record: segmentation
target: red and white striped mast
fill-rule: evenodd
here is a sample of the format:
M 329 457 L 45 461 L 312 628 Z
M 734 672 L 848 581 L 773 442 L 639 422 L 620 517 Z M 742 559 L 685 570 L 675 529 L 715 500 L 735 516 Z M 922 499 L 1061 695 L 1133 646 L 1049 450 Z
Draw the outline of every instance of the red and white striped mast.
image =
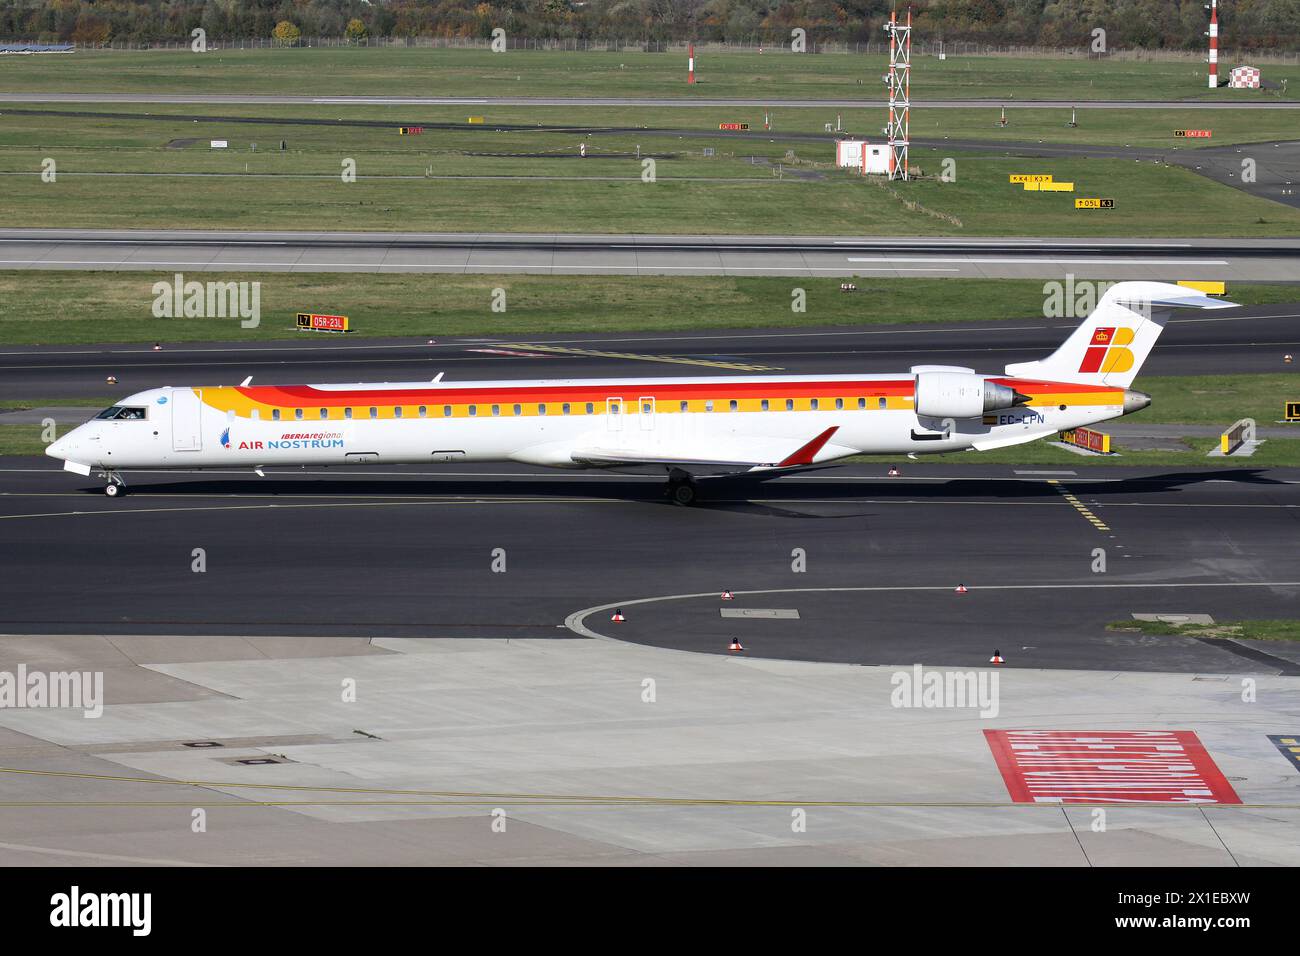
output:
M 693 42 L 688 45 L 688 84 L 692 85 L 696 83 L 695 76 L 695 63 Z
M 1218 45 L 1217 0 L 1211 0 L 1210 8 L 1211 12 L 1209 31 L 1209 60 L 1208 87 L 1216 90 L 1218 83 L 1217 77 Z

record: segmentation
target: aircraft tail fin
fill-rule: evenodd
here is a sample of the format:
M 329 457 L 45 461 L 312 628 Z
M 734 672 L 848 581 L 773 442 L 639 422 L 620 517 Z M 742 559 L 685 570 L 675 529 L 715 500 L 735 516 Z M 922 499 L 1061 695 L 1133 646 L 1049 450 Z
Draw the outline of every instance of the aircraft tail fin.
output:
M 1042 360 L 1010 364 L 1004 369 L 1007 376 L 1050 381 L 1059 381 L 1127 388 L 1131 385 L 1173 311 L 1180 309 L 1216 309 L 1236 307 L 1236 303 L 1212 298 L 1195 289 L 1166 283 L 1146 281 L 1118 282 L 1107 290 L 1092 312 L 1053 354 Z

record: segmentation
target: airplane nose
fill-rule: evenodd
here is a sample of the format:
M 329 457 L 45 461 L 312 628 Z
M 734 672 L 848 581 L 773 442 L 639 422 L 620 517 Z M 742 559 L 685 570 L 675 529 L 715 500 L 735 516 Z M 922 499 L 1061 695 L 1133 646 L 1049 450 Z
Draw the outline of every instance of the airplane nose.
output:
M 50 456 L 59 459 L 67 459 L 70 455 L 74 444 L 69 440 L 69 436 L 65 435 L 51 443 L 45 448 L 45 453 Z

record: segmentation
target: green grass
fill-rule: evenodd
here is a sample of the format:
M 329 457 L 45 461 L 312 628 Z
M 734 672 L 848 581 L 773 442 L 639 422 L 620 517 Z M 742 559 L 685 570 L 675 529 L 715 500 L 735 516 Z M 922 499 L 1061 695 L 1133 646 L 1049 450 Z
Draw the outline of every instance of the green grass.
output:
M 647 137 L 653 130 L 713 131 L 715 138 L 696 142 L 743 154 L 781 155 L 787 144 L 769 142 L 781 133 L 825 134 L 825 123 L 842 123 L 844 133 L 880 139 L 883 109 L 874 103 L 861 108 L 732 106 L 724 107 L 494 107 L 384 106 L 119 104 L 29 104 L 5 107 L 0 125 L 0 147 L 36 143 L 49 147 L 156 148 L 176 138 L 202 138 L 193 150 L 208 154 L 207 140 L 224 138 L 243 151 L 254 141 L 264 148 L 285 139 L 293 151 L 386 149 L 407 155 L 461 148 L 528 147 L 546 143 L 552 127 L 645 128 Z M 1080 145 L 1166 148 L 1171 155 L 1236 143 L 1296 138 L 1295 113 L 1286 110 L 1214 111 L 1183 109 L 1078 109 L 1076 129 L 1067 127 L 1070 109 L 1015 109 L 1006 128 L 995 125 L 998 109 L 916 107 L 911 114 L 912 140 L 932 142 L 946 138 L 987 141 L 992 144 L 1039 141 Z M 398 137 L 398 125 L 457 123 L 459 130 L 428 128 L 420 137 Z M 1174 129 L 1211 128 L 1212 139 L 1175 138 Z M 750 124 L 748 132 L 720 133 L 718 123 L 724 121 Z M 497 124 L 536 127 L 520 131 L 497 131 Z M 484 126 L 467 125 L 468 114 L 485 116 Z M 374 127 L 340 126 L 339 122 L 385 123 Z M 611 134 L 596 132 L 592 143 L 605 144 Z M 772 119 L 772 134 L 763 131 L 765 117 Z M 916 156 L 930 148 L 913 145 Z
M 46 445 L 41 436 L 42 428 L 41 424 L 0 424 L 0 456 L 24 456 L 43 455 Z M 75 425 L 58 425 L 57 432 L 58 436 L 65 435 Z
M 0 88 L 12 91 L 223 92 L 314 95 L 519 96 L 595 95 L 612 97 L 749 98 L 856 98 L 884 100 L 879 76 L 887 70 L 886 56 L 796 55 L 770 49 L 763 54 L 698 51 L 696 86 L 687 86 L 685 51 L 655 55 L 639 52 L 587 53 L 358 48 L 354 49 L 222 50 L 200 55 L 185 51 L 119 52 L 78 52 L 70 56 L 5 57 L 0 63 Z M 1065 56 L 1056 58 L 952 57 L 943 62 L 918 56 L 912 70 L 912 96 L 918 100 L 945 98 L 1154 99 L 1180 98 L 1226 102 L 1278 99 L 1272 91 L 1206 90 L 1204 66 L 1196 61 L 1144 62 Z M 1293 96 L 1300 88 L 1300 67 L 1264 64 L 1264 76 L 1270 80 L 1288 79 Z
M 1283 417 L 1285 401 L 1300 401 L 1300 368 L 1291 365 L 1292 371 L 1267 374 L 1200 376 L 1139 377 L 1133 386 L 1152 395 L 1152 405 L 1132 418 L 1138 422 L 1228 425 L 1242 418 L 1254 418 L 1260 427 L 1272 424 Z M 1300 425 L 1296 435 L 1300 438 Z
M 207 281 L 261 281 L 261 324 L 245 330 L 236 319 L 160 319 L 152 316 L 153 282 L 173 279 L 174 272 L 0 271 L 0 342 L 11 344 L 81 344 L 92 343 L 275 340 L 295 337 L 294 314 L 300 310 L 348 314 L 359 337 L 521 336 L 575 332 L 671 331 L 691 329 L 841 327 L 887 323 L 946 323 L 1042 316 L 1045 296 L 1042 280 L 856 279 L 857 293 L 839 292 L 840 279 L 800 277 L 664 277 L 331 273 L 189 273 L 186 278 Z M 1269 304 L 1300 300 L 1300 287 L 1283 285 L 1229 285 L 1231 299 L 1242 304 Z M 793 313 L 791 292 L 796 286 L 807 291 L 806 312 Z M 491 312 L 492 290 L 506 289 L 507 312 Z
M 1106 630 L 1115 631 L 1131 631 L 1155 635 L 1177 635 L 1226 639 L 1300 641 L 1300 620 L 1283 619 L 1279 620 L 1245 620 L 1233 622 L 1217 622 L 1211 625 L 1193 624 L 1176 624 L 1159 621 L 1126 620 L 1109 623 Z
M 581 167 L 576 159 L 511 160 L 451 155 L 435 158 L 357 156 L 357 182 L 341 182 L 339 157 L 306 160 L 276 156 L 148 156 L 141 172 L 226 173 L 222 176 L 90 175 L 108 165 L 123 173 L 121 159 L 64 155 L 54 184 L 38 179 L 43 150 L 16 151 L 4 154 L 7 222 L 56 223 L 64 227 L 633 233 L 824 234 L 1044 236 L 1272 236 L 1300 234 L 1300 211 L 1242 193 L 1183 169 L 1121 160 L 958 158 L 956 182 L 939 182 L 937 164 L 923 163 L 927 178 L 888 187 L 839 170 L 824 170 L 823 180 L 778 179 L 773 169 L 751 166 L 742 158 L 671 158 L 658 161 L 658 182 L 642 183 L 637 159 L 601 160 Z M 1009 172 L 1043 172 L 1076 184 L 1076 193 L 1028 193 L 1006 182 Z M 1078 210 L 1072 205 L 1075 195 L 1114 198 L 1114 210 Z M 919 203 L 939 217 L 907 205 L 904 200 Z M 423 179 L 429 165 L 437 176 L 457 178 Z M 508 179 L 469 178 L 486 175 L 515 176 Z
M 471 231 L 653 232 L 859 234 L 866 228 L 883 235 L 1248 236 L 1300 235 L 1300 211 L 1225 187 L 1186 169 L 1119 159 L 1015 159 L 917 146 L 912 153 L 922 179 L 888 188 L 833 167 L 831 143 L 781 140 L 768 136 L 685 136 L 648 130 L 597 134 L 589 140 L 589 158 L 578 159 L 579 133 L 548 130 L 431 129 L 421 137 L 397 137 L 397 123 L 414 121 L 391 108 L 251 107 L 222 109 L 272 120 L 264 125 L 210 118 L 195 123 L 176 105 L 148 110 L 167 119 L 141 119 L 142 108 L 109 106 L 124 119 L 5 112 L 0 117 L 0 169 L 10 221 L 107 228 L 146 227 Z M 1160 111 L 1092 111 L 1078 131 L 1065 130 L 1062 117 L 1036 110 L 1004 132 L 969 111 L 943 110 L 916 117 L 915 136 L 1110 142 L 1168 147 L 1173 157 L 1181 144 L 1170 136 L 1175 126 L 1206 125 L 1204 115 L 1166 115 Z M 560 123 L 716 128 L 717 117 L 694 110 L 590 110 L 545 111 Z M 1295 135 L 1293 116 L 1255 112 L 1221 117 L 1237 137 Z M 1076 193 L 1027 193 L 1006 182 L 1013 172 L 1044 172 L 1076 183 Z M 281 122 L 288 115 L 382 120 L 386 108 L 392 127 L 296 126 Z M 782 129 L 818 130 L 828 111 L 804 110 L 777 118 Z M 1075 210 L 1074 195 L 1115 198 L 1113 211 Z M 658 182 L 642 183 L 638 152 L 656 157 Z M 956 182 L 944 183 L 936 176 L 949 153 L 956 160 Z M 493 120 L 535 122 L 538 111 L 516 110 Z M 38 174 L 47 158 L 56 161 L 58 179 L 45 184 Z M 778 175 L 774 164 L 790 167 L 796 172 L 812 173 L 814 181 Z M 357 182 L 341 181 L 343 159 L 356 162 Z M 761 123 L 761 113 L 728 110 L 727 117 Z M 858 110 L 872 136 L 880 115 Z M 446 121 L 464 122 L 463 109 L 438 111 Z M 211 150 L 211 138 L 228 139 L 235 149 Z M 935 216 L 904 204 L 904 198 L 942 215 Z

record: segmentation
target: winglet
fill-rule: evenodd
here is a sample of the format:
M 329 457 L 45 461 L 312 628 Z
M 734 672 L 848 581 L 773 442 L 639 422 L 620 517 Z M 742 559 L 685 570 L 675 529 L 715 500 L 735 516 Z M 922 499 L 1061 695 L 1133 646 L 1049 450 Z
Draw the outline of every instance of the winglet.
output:
M 832 426 L 798 449 L 785 459 L 778 463 L 777 467 L 788 467 L 812 464 L 815 457 L 826 444 L 837 430 L 839 426 Z

